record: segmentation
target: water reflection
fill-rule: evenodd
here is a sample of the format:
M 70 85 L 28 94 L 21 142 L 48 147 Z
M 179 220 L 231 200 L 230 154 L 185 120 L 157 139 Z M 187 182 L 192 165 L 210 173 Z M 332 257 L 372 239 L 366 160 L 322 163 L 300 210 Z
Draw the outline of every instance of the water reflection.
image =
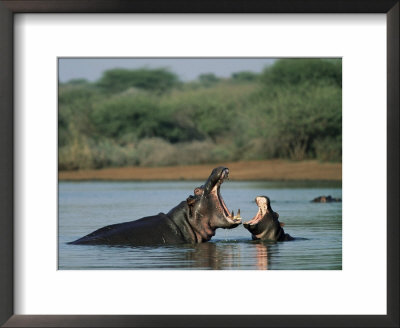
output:
M 222 246 L 212 242 L 210 243 L 204 243 L 197 245 L 190 251 L 186 253 L 186 260 L 190 263 L 193 268 L 204 269 L 202 268 L 215 269 L 227 269 L 235 267 L 235 261 L 232 261 L 233 255 L 234 254 L 239 251 L 239 246 L 231 244 L 226 244 Z
M 255 244 L 256 254 L 256 265 L 257 269 L 267 270 L 268 268 L 268 247 L 264 244 L 260 243 L 256 243 L 258 244 Z
M 260 242 L 230 243 L 223 242 L 219 243 L 210 242 L 194 246 L 190 251 L 184 252 L 186 263 L 191 267 L 197 269 L 214 269 L 218 270 L 225 269 L 243 269 L 243 267 L 250 267 L 262 270 L 267 270 L 269 258 L 268 253 L 268 246 Z

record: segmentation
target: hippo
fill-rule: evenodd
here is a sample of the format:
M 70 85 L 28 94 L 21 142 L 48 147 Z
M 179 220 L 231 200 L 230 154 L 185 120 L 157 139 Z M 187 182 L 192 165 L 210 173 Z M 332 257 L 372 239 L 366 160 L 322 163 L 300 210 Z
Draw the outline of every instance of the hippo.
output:
M 314 198 L 311 202 L 325 203 L 332 202 L 339 202 L 343 201 L 339 198 L 333 198 L 333 197 L 329 195 L 327 196 L 320 196 L 316 198 Z
M 249 221 L 243 223 L 243 225 L 252 235 L 252 240 L 286 241 L 295 240 L 289 234 L 285 233 L 283 228 L 284 224 L 279 222 L 279 214 L 273 211 L 270 204 L 270 199 L 266 196 L 257 196 L 255 200 L 256 203 L 259 208 L 257 213 L 254 218 Z
M 166 214 L 162 213 L 152 216 L 145 217 L 137 220 L 105 226 L 83 237 L 68 243 L 78 245 L 125 245 L 130 246 L 153 245 L 168 245 L 189 243 L 194 244 L 209 241 L 215 234 L 215 229 L 220 228 L 229 229 L 237 227 L 241 222 L 241 217 L 230 213 L 220 193 L 220 187 L 224 180 L 228 178 L 229 172 L 228 168 L 224 167 L 218 167 L 213 170 L 203 186 L 194 189 L 194 193 L 171 210 Z

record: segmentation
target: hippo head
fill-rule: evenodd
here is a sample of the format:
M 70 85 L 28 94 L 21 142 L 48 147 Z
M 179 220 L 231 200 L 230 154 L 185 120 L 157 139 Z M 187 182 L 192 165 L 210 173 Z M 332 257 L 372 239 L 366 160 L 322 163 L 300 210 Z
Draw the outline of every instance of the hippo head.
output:
M 201 241 L 210 240 L 215 234 L 215 230 L 218 228 L 230 229 L 238 226 L 241 222 L 240 215 L 234 216 L 234 213 L 229 211 L 220 193 L 220 187 L 224 180 L 228 178 L 229 172 L 228 168 L 224 167 L 216 167 L 211 173 L 204 185 L 194 190 L 194 196 L 191 196 L 186 200 L 190 210 L 189 221 L 197 236 Z
M 265 196 L 258 196 L 255 200 L 258 207 L 257 213 L 254 218 L 242 224 L 252 235 L 253 239 L 272 240 L 277 240 L 282 229 L 280 224 L 278 220 L 279 214 L 273 211 L 270 204 L 270 199 Z

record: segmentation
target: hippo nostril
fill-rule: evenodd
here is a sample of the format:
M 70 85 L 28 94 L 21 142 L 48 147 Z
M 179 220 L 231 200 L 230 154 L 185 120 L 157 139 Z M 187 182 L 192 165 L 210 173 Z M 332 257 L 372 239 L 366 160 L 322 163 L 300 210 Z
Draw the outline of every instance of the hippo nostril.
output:
M 228 170 L 227 168 L 223 170 L 221 177 L 223 179 L 228 179 L 229 173 L 229 168 Z

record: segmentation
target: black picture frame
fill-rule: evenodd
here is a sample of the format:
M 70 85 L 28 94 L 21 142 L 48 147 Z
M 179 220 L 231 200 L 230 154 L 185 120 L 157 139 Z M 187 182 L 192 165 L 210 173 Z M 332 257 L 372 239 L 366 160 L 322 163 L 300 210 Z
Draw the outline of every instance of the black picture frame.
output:
M 399 151 L 399 0 L 274 0 L 270 1 L 252 0 L 208 0 L 196 1 L 174 0 L 97 0 L 87 1 L 61 0 L 57 1 L 49 0 L 22 1 L 18 0 L 0 0 L 0 196 L 0 324 L 6 327 L 156 327 L 160 326 L 191 327 L 205 326 L 210 327 L 238 327 L 242 326 L 251 327 L 399 327 Z M 122 315 L 14 315 L 13 298 L 14 274 L 13 266 L 14 172 L 13 155 L 14 151 L 13 104 L 13 20 L 15 13 L 385 13 L 387 18 L 387 315 L 292 315 L 288 316 L 276 315 L 226 316 L 222 315 L 204 316 L 170 315 L 166 316 Z

